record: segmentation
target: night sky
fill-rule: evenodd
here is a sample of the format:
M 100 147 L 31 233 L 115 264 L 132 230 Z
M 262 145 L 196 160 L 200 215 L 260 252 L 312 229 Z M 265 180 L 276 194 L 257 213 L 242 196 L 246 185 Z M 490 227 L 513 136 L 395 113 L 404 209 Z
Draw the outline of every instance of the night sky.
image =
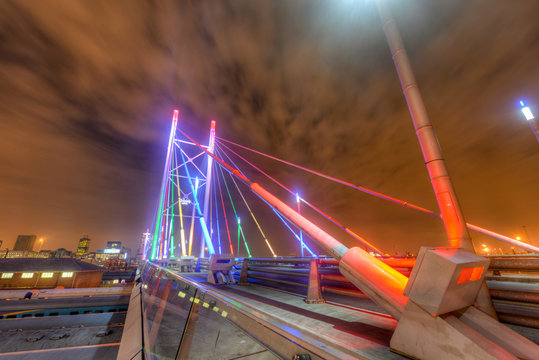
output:
M 218 136 L 436 211 L 437 205 L 373 1 L 206 1 L 62 0 L 50 1 L 0 1 L 0 239 L 11 249 L 18 234 L 34 234 L 45 239 L 44 249 L 63 247 L 74 250 L 79 238 L 87 233 L 93 240 L 91 251 L 105 246 L 106 241 L 121 241 L 135 249 L 142 232 L 150 226 L 158 195 L 172 111 L 176 106 L 181 112 L 180 125 L 199 141 L 207 142 L 210 119 L 216 119 Z M 535 0 L 464 0 L 444 1 L 412 0 L 391 3 L 467 221 L 513 237 L 519 235 L 539 247 L 539 145 L 516 104 L 524 97 L 538 115 L 539 111 L 539 2 Z M 441 221 L 242 152 L 316 205 L 387 252 L 417 251 L 419 245 L 447 245 Z M 270 232 L 279 254 L 292 253 L 291 241 Z M 248 229 L 255 255 L 270 255 L 255 232 Z M 475 243 L 507 249 L 502 243 L 471 233 Z M 327 229 L 351 246 L 352 242 L 340 232 Z M 276 221 L 268 216 L 263 225 L 271 228 Z M 293 205 L 292 198 L 279 194 Z

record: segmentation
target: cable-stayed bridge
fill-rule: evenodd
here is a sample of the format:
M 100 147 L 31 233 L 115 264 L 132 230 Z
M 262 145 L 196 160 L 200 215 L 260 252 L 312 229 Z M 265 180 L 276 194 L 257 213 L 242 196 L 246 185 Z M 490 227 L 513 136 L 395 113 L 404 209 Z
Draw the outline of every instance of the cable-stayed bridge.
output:
M 216 121 L 211 122 L 209 139 L 205 146 L 182 130 L 180 112 L 174 110 L 159 200 L 152 229 L 144 244 L 144 265 L 141 269 L 141 284 L 135 290 L 132 302 L 138 302 L 141 342 L 132 350 L 149 358 L 251 358 L 255 359 L 292 358 L 399 358 L 403 355 L 420 358 L 531 358 L 538 348 L 535 343 L 497 320 L 524 326 L 515 328 L 538 341 L 537 283 L 524 283 L 517 277 L 499 280 L 500 272 L 518 273 L 539 271 L 537 258 L 532 255 L 486 259 L 460 247 L 422 248 L 418 257 L 394 258 L 329 215 L 318 205 L 295 193 L 239 151 L 253 153 L 423 213 L 440 217 L 437 213 L 260 152 L 216 135 Z M 281 226 L 297 249 L 295 258 L 282 256 L 264 228 L 269 222 L 255 213 L 263 205 L 274 215 L 270 226 Z M 357 245 L 349 248 L 302 215 L 302 207 L 340 229 L 343 236 L 350 236 Z M 247 177 L 248 169 L 258 173 L 294 200 L 286 203 Z M 468 223 L 470 229 L 533 252 L 539 250 L 532 246 Z M 252 241 L 263 242 L 265 251 L 262 256 L 252 252 Z M 257 232 L 247 234 L 243 229 L 247 222 Z M 490 291 L 480 295 L 488 278 Z M 122 357 L 128 344 L 122 342 Z M 489 293 L 494 297 L 494 308 Z
M 186 359 L 383 359 L 392 358 L 453 359 L 537 359 L 539 354 L 539 303 L 537 247 L 464 221 L 463 215 L 401 39 L 389 9 L 380 1 L 379 12 L 439 208 L 439 213 L 254 150 L 216 135 L 217 123 L 211 121 L 209 141 L 196 139 L 184 131 L 179 110 L 174 111 L 158 203 L 152 228 L 144 243 L 144 263 L 140 270 L 140 282 L 133 291 L 119 358 Z M 253 153 L 425 214 L 437 217 L 443 222 L 448 242 L 448 247 L 423 246 L 415 258 L 390 258 L 384 250 L 326 213 L 322 206 L 294 191 L 247 155 Z M 528 251 L 533 255 L 489 259 L 475 253 L 469 229 Z M 281 228 L 296 245 L 296 257 L 282 257 L 268 232 L 267 225 Z M 333 236 L 318 225 L 319 221 L 327 221 L 349 239 L 346 246 L 340 236 Z M 253 241 L 263 242 L 264 254 L 256 254 Z M 288 193 L 284 201 L 268 185 Z M 266 207 L 273 218 L 269 221 L 266 213 L 261 217 L 260 207 Z M 253 172 L 264 179 L 265 183 L 252 181 Z M 306 209 L 317 218 L 304 216 Z M 245 232 L 246 224 L 257 231 Z

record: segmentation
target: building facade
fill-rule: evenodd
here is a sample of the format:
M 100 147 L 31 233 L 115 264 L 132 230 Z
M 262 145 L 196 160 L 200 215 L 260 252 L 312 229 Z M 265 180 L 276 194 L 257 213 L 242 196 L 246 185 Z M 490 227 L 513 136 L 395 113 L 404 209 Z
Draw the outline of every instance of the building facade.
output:
M 77 256 L 83 256 L 89 253 L 90 243 L 91 239 L 86 235 L 87 236 L 82 237 L 79 241 L 78 247 L 76 253 Z
M 51 257 L 51 252 L 48 250 L 43 250 L 39 252 L 33 251 L 12 250 L 8 250 L 6 249 L 5 251 L 1 251 L 0 254 L 0 258 L 46 258 Z
M 33 251 L 36 239 L 36 235 L 18 235 L 15 245 L 13 250 L 18 251 Z
M 106 249 L 116 249 L 121 250 L 122 246 L 122 243 L 118 241 L 109 241 L 108 243 L 107 241 Z
M 34 289 L 57 288 L 76 288 L 99 287 L 103 276 L 104 268 L 75 259 L 65 258 L 51 258 L 47 259 L 39 258 L 10 258 L 6 259 L 0 259 L 0 290 L 15 289 Z

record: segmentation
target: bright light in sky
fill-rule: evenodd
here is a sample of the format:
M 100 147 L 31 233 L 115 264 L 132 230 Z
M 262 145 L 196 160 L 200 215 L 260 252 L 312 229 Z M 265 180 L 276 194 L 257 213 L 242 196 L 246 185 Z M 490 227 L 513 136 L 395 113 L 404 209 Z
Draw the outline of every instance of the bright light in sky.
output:
M 534 116 L 531 111 L 529 107 L 525 106 L 527 107 L 523 107 L 521 110 L 525 117 L 527 121 L 534 119 Z
M 535 119 L 534 118 L 534 116 L 529 107 L 525 105 L 524 101 L 520 100 L 521 110 L 525 117 L 527 121 Z

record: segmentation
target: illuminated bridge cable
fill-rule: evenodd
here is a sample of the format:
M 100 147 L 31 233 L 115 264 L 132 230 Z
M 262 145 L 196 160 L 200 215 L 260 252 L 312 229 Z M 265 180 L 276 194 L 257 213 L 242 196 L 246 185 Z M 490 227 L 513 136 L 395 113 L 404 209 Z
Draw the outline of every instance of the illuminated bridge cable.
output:
M 217 190 L 216 184 L 215 175 L 212 179 L 213 185 L 212 184 L 214 198 L 215 216 L 216 220 L 217 234 L 218 244 L 219 254 L 222 254 L 222 249 L 220 235 L 220 230 L 219 215 L 218 217 L 219 211 L 218 206 L 217 193 L 216 188 Z M 214 169 L 212 173 L 216 173 L 216 169 Z M 211 165 L 215 168 L 215 163 Z
M 211 197 L 211 192 L 208 197 L 209 203 L 208 202 L 209 208 L 209 228 L 210 238 L 213 244 L 213 232 L 214 234 L 213 227 L 213 200 L 212 202 L 209 198 Z M 208 183 L 209 182 L 206 182 L 206 186 L 209 186 Z
M 245 236 L 240 223 L 240 219 L 238 217 L 238 222 L 239 232 L 241 235 L 244 241 L 245 246 L 246 248 L 247 254 L 249 258 L 252 257 L 249 249 L 248 244 L 245 238 Z
M 203 214 L 201 210 L 196 196 L 196 192 L 191 179 L 188 168 L 189 167 L 185 166 L 185 170 L 188 177 L 189 182 L 195 196 L 194 205 L 199 216 L 199 220 L 205 240 L 208 251 L 210 255 L 214 254 L 215 252 L 207 227 Z M 181 152 L 182 159 L 185 163 L 185 156 Z M 203 244 L 200 245 L 203 246 Z
M 174 243 L 173 229 L 174 223 L 174 217 L 173 215 L 174 209 L 173 205 L 171 205 L 169 210 L 167 210 L 167 214 L 170 218 L 170 222 L 168 234 L 169 244 L 168 249 L 169 247 L 169 256 L 167 257 L 174 257 L 175 254 Z M 172 203 L 173 192 L 172 190 L 174 189 L 170 189 L 169 194 L 170 192 L 170 202 Z M 169 182 L 169 188 L 171 187 Z
M 230 232 L 227 219 L 225 206 L 224 203 L 224 198 L 222 192 L 220 180 L 218 175 L 216 176 L 220 195 L 221 201 L 226 228 L 229 242 L 230 250 L 230 254 L 234 254 L 233 248 L 231 240 Z
M 279 218 L 290 231 L 300 243 L 301 245 L 301 240 L 299 236 L 291 227 L 288 223 L 288 219 L 280 214 L 279 211 L 269 204 L 268 204 Z M 317 257 L 305 243 L 303 243 L 303 245 L 313 257 Z
M 360 242 L 365 246 L 369 248 L 373 251 L 383 256 L 385 253 L 373 245 L 362 237 L 355 233 L 315 206 L 309 202 L 302 198 L 299 199 L 312 209 L 325 218 L 340 228 Z M 221 149 L 222 152 L 227 156 L 229 160 L 233 163 L 233 161 L 228 156 L 225 151 L 222 150 L 220 145 L 221 145 L 228 150 L 252 167 L 264 175 L 272 181 L 294 196 L 297 196 L 293 191 L 259 168 L 234 151 L 224 144 L 220 143 L 222 144 L 217 144 L 217 148 Z
M 222 145 L 226 147 L 223 141 L 260 155 L 302 170 L 355 189 L 374 196 L 403 206 L 418 211 L 434 216 L 441 220 L 441 215 L 435 212 L 399 199 L 389 196 L 383 194 L 358 185 L 353 184 L 336 178 L 301 166 L 258 151 L 219 137 L 215 137 Z M 465 225 L 471 230 L 496 239 L 528 250 L 535 253 L 539 253 L 539 247 L 534 246 L 498 233 L 485 229 L 479 226 L 468 223 Z
M 338 260 L 342 259 L 348 251 L 349 248 L 307 219 L 299 214 L 293 209 L 280 200 L 257 183 L 252 181 L 236 169 L 214 154 L 206 150 L 195 140 L 179 128 L 178 131 L 191 141 L 195 143 L 224 168 L 250 187 L 252 191 L 279 210 L 288 218 L 304 231 L 310 235 L 323 249 Z M 394 271 L 383 263 L 373 258 L 370 262 L 365 262 L 375 272 L 385 271 L 391 273 L 391 277 L 386 287 L 387 289 L 398 301 L 389 302 L 388 306 L 392 314 L 398 317 L 404 301 L 402 296 L 403 286 L 407 280 L 403 275 L 396 271 Z M 363 253 L 365 251 L 358 248 L 356 250 Z
M 220 173 L 228 195 L 234 213 L 236 218 L 237 221 L 239 218 L 236 211 L 235 206 L 230 193 L 224 174 L 221 167 L 219 167 Z M 239 249 L 240 243 L 239 238 L 240 228 L 238 228 L 238 246 L 237 251 L 239 257 Z M 245 237 L 243 237 L 245 247 L 248 249 L 248 246 Z
M 195 206 L 195 201 L 192 201 L 191 206 L 192 204 L 191 220 L 189 236 L 188 251 L 188 255 L 190 256 L 192 255 L 192 251 L 193 239 L 194 231 L 195 211 L 196 211 Z M 194 193 L 192 189 L 191 196 L 195 199 L 196 199 L 198 195 L 197 196 L 198 192 L 199 179 L 197 177 L 196 179 Z
M 409 203 L 377 192 L 348 182 L 307 168 L 293 163 L 258 151 L 233 142 L 219 137 L 217 137 L 218 141 L 223 141 L 231 144 L 246 150 L 253 152 L 257 154 L 288 165 L 310 173 L 344 185 L 361 191 L 368 194 L 417 210 L 426 213 L 439 217 L 441 216 L 435 212 Z
M 185 235 L 183 219 L 182 205 L 181 200 L 182 199 L 180 185 L 178 170 L 178 169 L 177 165 L 175 168 L 176 182 L 178 198 L 179 216 L 180 226 L 180 230 L 181 250 L 182 256 L 186 256 L 187 254 L 186 252 Z
M 268 202 L 259 195 L 255 193 L 256 197 L 257 196 L 273 210 L 278 217 L 284 224 L 300 242 L 300 246 L 306 248 L 312 256 L 316 256 L 308 247 L 289 225 L 287 222 L 287 218 L 281 216 L 279 212 L 275 208 L 275 207 Z M 229 156 L 223 151 L 216 148 L 217 154 L 224 154 L 231 163 L 235 166 L 239 173 L 243 174 L 239 168 Z M 250 209 L 242 194 L 233 177 L 231 177 L 238 191 L 245 202 L 249 211 Z M 270 248 L 273 254 L 274 254 L 272 249 Z M 256 220 L 253 214 L 253 218 Z M 269 246 L 269 241 L 268 244 Z
M 244 203 L 248 211 L 253 219 L 259 230 L 261 234 L 273 257 L 277 256 L 272 247 L 255 216 L 250 207 L 234 178 L 231 174 L 229 174 L 234 184 Z M 224 154 L 227 158 L 240 172 L 241 174 L 241 171 L 231 158 L 223 151 L 218 151 L 219 154 Z

